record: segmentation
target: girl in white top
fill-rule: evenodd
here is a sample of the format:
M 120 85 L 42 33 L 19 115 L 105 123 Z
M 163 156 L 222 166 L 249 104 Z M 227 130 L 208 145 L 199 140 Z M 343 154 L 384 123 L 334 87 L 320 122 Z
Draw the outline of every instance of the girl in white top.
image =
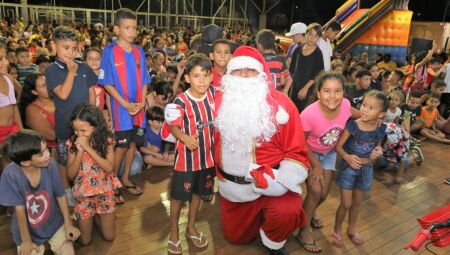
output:
M 399 124 L 399 119 L 401 115 L 401 110 L 399 106 L 403 101 L 403 96 L 401 92 L 402 91 L 391 91 L 389 94 L 390 105 L 383 119 L 387 122 Z

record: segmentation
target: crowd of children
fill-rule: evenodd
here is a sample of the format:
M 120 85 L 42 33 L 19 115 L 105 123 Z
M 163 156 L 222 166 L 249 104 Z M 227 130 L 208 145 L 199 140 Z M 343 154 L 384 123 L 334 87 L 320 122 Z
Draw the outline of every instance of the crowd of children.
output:
M 136 14 L 126 8 L 116 11 L 114 23 L 110 28 L 42 25 L 31 25 L 25 29 L 22 21 L 10 22 L 2 33 L 7 46 L 0 45 L 0 144 L 4 153 L 0 160 L 0 204 L 14 209 L 11 225 L 14 241 L 20 254 L 42 254 L 47 240 L 55 254 L 71 254 L 75 253 L 71 240 L 87 246 L 91 241 L 93 226 L 97 224 L 104 240 L 112 241 L 115 236 L 115 207 L 125 201 L 121 194 L 123 189 L 134 195 L 141 195 L 145 190 L 131 181 L 129 177 L 137 154 L 141 154 L 146 169 L 158 166 L 173 166 L 170 207 L 170 235 L 168 239 L 168 251 L 172 254 L 182 254 L 178 223 L 183 202 L 189 200 L 189 215 L 186 236 L 198 248 L 208 245 L 207 237 L 194 226 L 201 200 L 210 200 L 213 194 L 214 175 L 213 145 L 215 91 L 220 88 L 235 43 L 255 46 L 262 54 L 269 67 L 275 87 L 290 97 L 299 110 L 309 151 L 308 158 L 312 167 L 307 183 L 307 196 L 303 205 L 309 222 L 296 236 L 305 250 L 316 253 L 322 250 L 315 243 L 310 227 L 321 228 L 322 223 L 315 213 L 317 207 L 325 201 L 330 189 L 334 172 L 338 168 L 336 182 L 341 190 L 341 202 L 337 210 L 331 243 L 337 247 L 342 247 L 342 224 L 347 212 L 349 216 L 347 235 L 355 245 L 363 244 L 363 239 L 355 230 L 359 209 L 365 193 L 371 189 L 374 166 L 384 159 L 398 165 L 399 171 L 393 182 L 404 182 L 402 175 L 411 163 L 419 164 L 425 159 L 418 144 L 425 140 L 450 144 L 446 136 L 450 131 L 450 64 L 439 56 L 433 56 L 435 45 L 429 51 L 412 54 L 408 65 L 400 70 L 389 54 L 370 56 L 365 53 L 358 57 L 347 54 L 341 59 L 333 53 L 332 43 L 342 28 L 334 21 L 324 28 L 318 24 L 294 23 L 287 35 L 294 40 L 286 54 L 280 53 L 275 33 L 267 28 L 252 36 L 250 31 L 237 32 L 225 29 L 222 35 L 214 39 L 209 54 L 196 53 L 195 43 L 201 38 L 185 27 L 169 33 L 137 26 Z M 177 140 L 175 144 L 162 141 L 161 131 L 165 118 L 165 107 L 172 101 L 182 116 L 171 123 L 170 131 Z M 73 207 L 78 229 L 73 226 L 68 206 Z M 337 155 L 342 159 L 340 166 L 336 167 Z

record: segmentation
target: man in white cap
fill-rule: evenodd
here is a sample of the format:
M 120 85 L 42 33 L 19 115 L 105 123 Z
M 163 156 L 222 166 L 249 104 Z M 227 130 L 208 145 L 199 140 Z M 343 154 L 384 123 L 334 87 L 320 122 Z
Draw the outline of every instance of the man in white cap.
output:
M 291 38 L 292 36 L 293 42 L 289 47 L 287 51 L 287 60 L 286 62 L 288 67 L 289 67 L 292 55 L 296 48 L 306 43 L 306 39 L 305 35 L 307 27 L 304 23 L 298 22 L 293 24 L 292 24 L 289 32 L 284 35 Z
M 241 46 L 236 50 L 227 66 L 227 73 L 223 76 L 221 88 L 215 94 L 215 117 L 214 152 L 220 195 L 222 221 L 224 234 L 228 241 L 234 244 L 245 244 L 260 236 L 263 244 L 271 255 L 284 255 L 289 253 L 284 249 L 284 244 L 294 231 L 306 223 L 305 216 L 302 207 L 301 185 L 308 175 L 309 164 L 305 140 L 298 110 L 289 98 L 275 89 L 272 83 L 268 66 L 260 52 L 256 49 L 248 46 Z M 166 120 L 178 118 L 175 113 L 166 110 Z

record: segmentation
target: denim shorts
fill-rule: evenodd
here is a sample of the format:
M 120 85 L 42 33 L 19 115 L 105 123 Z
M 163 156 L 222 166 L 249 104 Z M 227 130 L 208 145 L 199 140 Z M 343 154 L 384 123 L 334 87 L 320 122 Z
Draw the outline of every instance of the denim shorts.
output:
M 57 140 L 57 148 L 56 146 L 57 152 L 57 162 L 62 165 L 65 166 L 67 166 L 68 154 L 68 147 L 66 143 L 66 140 Z
M 331 151 L 325 154 L 312 151 L 319 161 L 321 165 L 324 170 L 336 170 L 336 151 L 334 150 Z
M 366 191 L 370 190 L 372 186 L 373 172 L 373 168 L 372 164 L 366 164 L 362 165 L 360 169 L 354 169 L 350 167 L 348 163 L 344 160 L 342 160 L 341 163 L 336 181 L 336 182 L 341 188 L 351 190 L 356 188 L 362 191 Z

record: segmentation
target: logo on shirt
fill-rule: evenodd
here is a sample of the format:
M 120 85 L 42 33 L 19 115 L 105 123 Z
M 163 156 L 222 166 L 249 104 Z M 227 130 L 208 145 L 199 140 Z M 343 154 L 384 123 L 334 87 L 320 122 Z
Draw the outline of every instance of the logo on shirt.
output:
M 118 144 L 126 144 L 127 143 L 127 139 L 125 137 L 124 139 L 120 139 L 118 140 Z
M 187 192 L 191 192 L 191 190 L 192 184 L 188 182 L 184 182 L 183 187 L 184 185 L 184 191 Z
M 104 79 L 104 70 L 102 69 L 100 69 L 98 75 L 98 79 Z
M 42 223 L 46 222 L 49 217 L 50 213 L 50 200 L 47 192 L 43 191 L 40 191 L 35 193 L 27 193 L 26 198 L 26 208 L 28 217 L 31 227 L 35 228 L 39 227 Z
M 118 67 L 124 63 L 115 63 L 115 67 Z
M 333 127 L 327 131 L 319 138 L 320 142 L 320 144 L 326 147 L 334 147 L 336 144 L 343 130 L 341 128 L 337 127 Z

